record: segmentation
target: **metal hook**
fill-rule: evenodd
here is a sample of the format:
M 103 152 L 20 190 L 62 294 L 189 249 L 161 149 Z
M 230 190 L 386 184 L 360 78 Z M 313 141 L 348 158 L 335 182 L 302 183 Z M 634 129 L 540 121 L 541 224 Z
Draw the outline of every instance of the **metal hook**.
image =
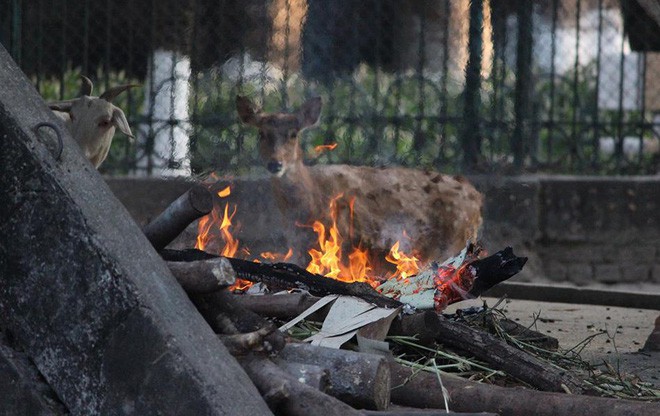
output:
M 55 160 L 59 161 L 63 151 L 63 142 L 62 135 L 57 125 L 53 123 L 49 122 L 40 122 L 34 127 L 35 133 L 39 129 L 43 127 L 48 127 L 52 129 L 55 133 L 58 141 L 58 147 L 56 150 Z

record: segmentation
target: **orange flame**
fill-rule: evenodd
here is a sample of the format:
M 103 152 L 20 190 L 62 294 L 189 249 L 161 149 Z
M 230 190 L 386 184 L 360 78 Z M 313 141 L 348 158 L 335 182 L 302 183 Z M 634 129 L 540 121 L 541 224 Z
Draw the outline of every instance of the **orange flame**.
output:
M 389 278 L 403 279 L 418 274 L 420 269 L 419 264 L 419 259 L 413 255 L 409 255 L 399 250 L 400 241 L 397 241 L 392 247 L 385 259 L 388 262 L 396 265 L 396 272 Z
M 323 145 L 319 145 L 314 147 L 314 151 L 318 153 L 320 153 L 324 151 L 330 151 L 335 149 L 338 145 L 338 143 L 331 143 L 333 144 Z
M 337 204 L 338 200 L 342 198 L 344 194 L 339 194 L 332 199 L 329 204 L 331 225 L 327 230 L 323 223 L 319 221 L 315 221 L 312 226 L 317 235 L 318 248 L 311 249 L 307 252 L 311 257 L 311 261 L 307 267 L 307 271 L 347 282 L 372 282 L 366 275 L 372 270 L 367 252 L 357 247 L 348 255 L 348 263 L 344 263 L 342 249 L 343 239 L 337 227 L 337 217 L 338 213 Z M 349 203 L 349 212 L 351 220 L 353 216 L 353 199 Z M 376 285 L 376 281 L 371 284 Z
M 227 187 L 217 192 L 217 195 L 222 198 L 229 196 L 231 194 L 231 190 L 230 186 L 227 186 Z
M 286 254 L 271 252 L 263 252 L 259 255 L 261 258 L 270 262 L 284 262 L 288 260 L 292 257 L 293 253 L 293 249 L 289 248 Z M 257 261 L 259 260 L 254 260 Z

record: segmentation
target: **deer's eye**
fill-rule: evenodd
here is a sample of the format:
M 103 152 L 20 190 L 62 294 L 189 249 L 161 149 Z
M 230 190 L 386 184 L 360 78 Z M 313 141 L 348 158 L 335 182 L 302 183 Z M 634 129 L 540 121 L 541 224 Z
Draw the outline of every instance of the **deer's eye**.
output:
M 101 120 L 98 124 L 99 127 L 109 127 L 110 125 L 110 121 L 108 120 Z

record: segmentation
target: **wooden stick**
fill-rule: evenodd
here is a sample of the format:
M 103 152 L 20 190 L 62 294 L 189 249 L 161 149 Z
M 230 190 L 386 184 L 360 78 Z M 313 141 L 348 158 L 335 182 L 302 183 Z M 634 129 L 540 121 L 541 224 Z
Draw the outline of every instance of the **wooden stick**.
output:
M 211 212 L 213 208 L 213 201 L 211 193 L 204 187 L 200 185 L 195 185 L 169 205 L 160 215 L 144 227 L 143 232 L 156 250 L 159 251 L 164 248 L 186 229 L 188 225 L 197 219 Z
M 220 290 L 235 283 L 236 279 L 236 275 L 227 258 L 217 258 L 205 261 L 193 262 L 167 262 L 168 267 L 186 292 L 191 294 L 208 293 Z
M 217 335 L 233 356 L 244 355 L 253 352 L 260 352 L 269 350 L 268 342 L 265 338 L 272 333 L 275 327 L 265 327 L 256 331 L 245 333 L 232 334 L 228 335 L 223 334 Z
M 354 407 L 379 410 L 385 409 L 389 405 L 391 381 L 387 359 L 382 356 L 315 346 L 307 344 L 288 344 L 277 356 L 283 360 L 308 364 L 318 365 L 328 370 L 329 376 L 329 386 L 327 393 Z
M 267 358 L 256 356 L 250 356 L 238 359 L 248 375 L 262 395 L 266 402 L 274 413 L 283 415 L 298 416 L 320 415 L 325 416 L 357 416 L 361 413 L 339 400 L 298 381 Z
M 512 347 L 505 342 L 486 332 L 477 330 L 457 322 L 452 322 L 432 311 L 427 311 L 422 313 L 404 316 L 392 326 L 390 334 L 419 335 L 422 340 L 432 339 L 445 345 L 467 352 L 514 377 L 519 379 L 541 390 L 547 391 L 562 392 L 568 389 L 574 393 L 582 393 L 582 385 L 577 378 L 542 361 L 525 352 Z
M 551 416 L 562 415 L 641 416 L 660 414 L 660 403 L 645 403 L 637 401 L 539 391 L 517 387 L 507 388 L 469 381 L 452 375 L 442 373 L 442 384 L 448 391 L 450 399 L 449 405 L 450 410 L 460 412 L 495 412 L 502 416 Z M 444 401 L 437 375 L 413 370 L 395 363 L 391 363 L 392 380 L 393 385 L 391 402 L 411 407 L 444 409 Z
M 231 294 L 226 291 L 212 292 L 214 293 L 193 295 L 189 296 L 207 322 L 215 332 L 220 333 L 227 332 L 228 325 L 227 320 L 233 328 L 232 332 L 243 333 L 258 331 L 264 328 L 274 329 L 264 336 L 263 343 L 264 351 L 271 353 L 279 351 L 284 347 L 285 343 L 284 335 L 280 331 L 276 330 L 274 324 L 266 320 L 253 312 L 246 309 L 235 303 Z

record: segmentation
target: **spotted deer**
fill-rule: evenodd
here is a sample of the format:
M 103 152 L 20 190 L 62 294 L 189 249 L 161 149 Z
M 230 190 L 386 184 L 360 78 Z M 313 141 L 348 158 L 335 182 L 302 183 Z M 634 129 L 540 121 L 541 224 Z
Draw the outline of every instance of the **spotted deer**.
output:
M 397 240 L 403 249 L 415 251 L 422 260 L 441 260 L 459 252 L 468 241 L 475 241 L 481 224 L 482 195 L 463 177 L 447 175 L 435 172 L 398 167 L 381 168 L 344 165 L 320 165 L 309 167 L 303 164 L 303 151 L 300 144 L 300 132 L 318 123 L 322 106 L 321 98 L 308 99 L 297 111 L 270 113 L 261 111 L 246 97 L 236 96 L 237 111 L 241 121 L 258 129 L 258 145 L 260 156 L 271 175 L 273 191 L 278 207 L 286 217 L 305 223 L 320 218 L 327 212 L 330 199 L 341 193 L 346 199 L 355 198 L 352 225 L 347 221 L 337 224 L 343 237 L 351 235 L 363 246 L 386 253 Z

